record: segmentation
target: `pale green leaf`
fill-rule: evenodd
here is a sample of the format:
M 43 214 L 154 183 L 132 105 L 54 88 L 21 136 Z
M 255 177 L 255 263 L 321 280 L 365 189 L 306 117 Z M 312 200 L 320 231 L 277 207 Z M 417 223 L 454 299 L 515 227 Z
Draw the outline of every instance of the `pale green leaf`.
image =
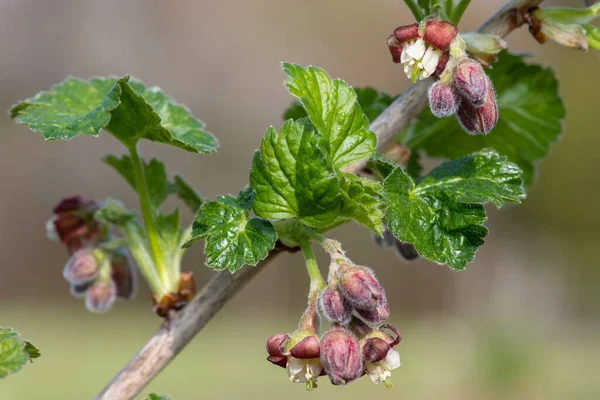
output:
M 3 378 L 9 374 L 19 371 L 26 362 L 32 359 L 40 356 L 39 350 L 31 343 L 22 339 L 18 333 L 9 328 L 0 327 L 0 378 Z

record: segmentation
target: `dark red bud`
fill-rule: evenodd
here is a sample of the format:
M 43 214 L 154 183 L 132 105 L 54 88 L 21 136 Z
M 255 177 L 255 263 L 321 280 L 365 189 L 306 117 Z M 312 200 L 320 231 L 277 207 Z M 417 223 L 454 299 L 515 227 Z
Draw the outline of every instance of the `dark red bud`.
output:
M 452 40 L 456 37 L 458 30 L 456 26 L 449 22 L 438 20 L 426 20 L 426 27 L 424 36 L 424 40 L 435 47 L 444 51 L 448 49 Z
M 348 269 L 340 276 L 339 287 L 342 293 L 351 306 L 361 309 L 365 309 L 376 308 L 387 301 L 383 287 L 379 283 L 374 276 L 372 272 L 365 268 L 359 267 L 353 267 Z
M 320 349 L 319 342 L 315 336 L 307 336 L 298 343 L 291 348 L 290 351 L 291 356 L 297 358 L 302 359 L 306 359 L 319 358 L 320 354 Z
M 466 60 L 459 63 L 456 67 L 453 74 L 453 81 L 458 91 L 468 100 L 476 106 L 480 106 L 484 104 L 486 100 L 488 92 L 488 79 L 481 65 L 474 61 Z
M 92 250 L 88 249 L 80 249 L 72 255 L 64 267 L 63 274 L 64 278 L 70 283 L 74 285 L 80 285 L 93 280 L 97 277 L 99 270 L 99 263 L 94 255 Z
M 337 325 L 333 325 L 327 333 L 321 338 L 321 362 L 326 373 L 334 385 L 343 385 L 347 384 L 361 376 L 363 371 L 362 364 L 363 364 L 362 353 L 358 342 L 354 335 L 342 326 Z
M 376 337 L 368 338 L 363 347 L 363 355 L 364 361 L 374 363 L 379 361 L 385 358 L 387 354 L 391 347 L 386 341 L 380 338 Z
M 356 311 L 365 321 L 373 323 L 380 323 L 386 320 L 389 316 L 389 306 L 386 300 L 375 308 L 365 309 L 356 309 Z
M 387 44 L 390 52 L 392 56 L 392 59 L 394 63 L 400 63 L 401 61 L 402 45 L 400 41 L 393 35 L 390 35 L 387 40 Z
M 430 86 L 428 93 L 429 104 L 432 112 L 436 117 L 441 118 L 450 116 L 456 113 L 460 104 L 460 97 L 453 85 L 446 85 L 439 80 Z
M 495 97 L 491 82 L 488 82 L 488 87 L 487 96 L 485 104 L 479 107 L 476 107 L 467 100 L 463 98 L 457 114 L 459 121 L 464 129 L 471 134 L 488 134 L 497 123 L 499 114 Z
M 106 281 L 97 281 L 87 290 L 85 304 L 89 311 L 100 313 L 108 311 L 116 299 L 116 288 L 111 279 Z
M 285 342 L 289 339 L 289 335 L 282 333 L 275 335 L 270 337 L 267 342 L 266 348 L 269 355 L 267 358 L 267 360 L 274 364 L 284 368 L 286 368 L 287 364 L 287 357 L 283 353 L 283 349 Z
M 401 44 L 409 40 L 416 39 L 420 37 L 418 30 L 419 24 L 417 23 L 401 26 L 394 30 L 393 34 Z
M 70 254 L 82 248 L 86 243 L 91 244 L 95 243 L 98 239 L 100 235 L 100 230 L 98 222 L 93 219 L 94 213 L 98 210 L 99 206 L 95 201 L 88 200 L 80 196 L 63 199 L 53 210 L 55 215 L 52 220 L 54 230 L 61 242 L 67 246 Z
M 113 255 L 111 261 L 111 277 L 116 286 L 118 298 L 130 299 L 135 296 L 136 282 L 136 278 L 133 261 L 125 249 L 118 249 Z
M 343 296 L 335 287 L 327 287 L 322 293 L 320 299 L 320 307 L 322 312 L 326 318 L 333 322 L 336 322 L 341 324 L 345 324 L 349 322 L 352 315 L 352 308 L 348 301 Z
M 92 213 L 98 208 L 98 204 L 94 200 L 89 200 L 81 196 L 73 196 L 73 197 L 62 199 L 60 203 L 53 209 L 54 214 L 61 214 L 76 211 L 83 213 Z

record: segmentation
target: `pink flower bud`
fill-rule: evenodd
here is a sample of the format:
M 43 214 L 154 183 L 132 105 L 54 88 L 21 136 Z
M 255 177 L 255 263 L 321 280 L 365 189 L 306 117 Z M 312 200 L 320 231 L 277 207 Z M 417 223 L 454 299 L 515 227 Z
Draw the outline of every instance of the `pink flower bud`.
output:
M 341 276 L 339 282 L 339 287 L 343 295 L 350 304 L 352 306 L 359 309 L 367 309 L 376 308 L 387 302 L 384 289 L 379 283 L 371 271 L 363 267 L 350 267 Z
M 488 90 L 488 78 L 480 64 L 471 60 L 464 60 L 457 65 L 453 74 L 453 80 L 456 87 L 461 94 L 468 100 L 476 106 L 480 106 L 485 103 Z
M 135 296 L 136 280 L 134 263 L 127 251 L 123 247 L 114 253 L 111 259 L 111 277 L 116 286 L 117 296 L 126 299 L 130 299 Z
M 441 118 L 451 116 L 457 112 L 460 102 L 460 98 L 456 90 L 453 85 L 446 85 L 439 80 L 430 86 L 428 93 L 429 104 L 432 112 L 436 117 Z
M 266 348 L 269 355 L 267 358 L 267 360 L 275 365 L 285 368 L 287 367 L 287 356 L 283 354 L 284 346 L 285 342 L 289 339 L 289 335 L 282 333 L 275 335 L 270 337 L 267 342 Z
M 445 51 L 456 36 L 458 32 L 457 27 L 450 22 L 438 20 L 427 20 L 424 38 L 425 41 L 439 49 Z
M 362 355 L 359 344 L 355 336 L 342 326 L 334 324 L 326 334 L 321 338 L 321 362 L 326 373 L 334 385 L 345 385 L 361 376 L 363 372 L 363 362 Z
M 99 263 L 91 249 L 84 248 L 77 251 L 72 255 L 64 267 L 63 274 L 64 278 L 70 283 L 74 285 L 80 285 L 93 280 L 98 276 L 99 268 Z
M 116 288 L 114 283 L 111 279 L 104 281 L 97 280 L 89 289 L 86 294 L 86 299 L 85 303 L 88 310 L 92 312 L 102 313 L 109 310 L 116 299 Z
M 348 302 L 338 290 L 334 287 L 328 286 L 322 293 L 320 299 L 320 307 L 322 312 L 326 318 L 333 322 L 336 322 L 342 324 L 349 322 L 352 315 L 352 308 Z
M 499 114 L 495 97 L 492 85 L 487 76 L 488 86 L 486 101 L 482 106 L 476 107 L 467 100 L 463 98 L 457 114 L 459 121 L 464 129 L 471 134 L 488 134 L 497 123 Z
M 357 314 L 367 322 L 376 323 L 380 323 L 386 320 L 389 316 L 389 306 L 386 300 L 385 302 L 380 303 L 377 307 L 365 309 L 356 309 Z

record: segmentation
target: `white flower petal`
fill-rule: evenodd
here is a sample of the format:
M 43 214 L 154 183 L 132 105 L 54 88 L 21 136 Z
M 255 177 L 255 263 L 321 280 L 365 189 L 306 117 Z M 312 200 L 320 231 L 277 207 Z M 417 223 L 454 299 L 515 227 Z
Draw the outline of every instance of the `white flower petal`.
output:
M 307 369 L 308 373 L 306 374 L 309 374 L 314 377 L 318 377 L 321 373 L 322 369 L 322 365 L 320 361 L 320 359 L 316 358 L 315 359 L 311 359 L 307 361 Z
M 411 60 L 412 58 L 408 55 L 407 50 L 408 44 L 407 44 L 403 46 L 403 47 L 401 55 L 401 63 L 405 63 Z
M 435 72 L 440 59 L 442 54 L 440 50 L 434 50 L 433 48 L 429 48 L 426 52 L 424 56 L 422 61 L 423 65 L 423 69 L 431 74 Z
M 385 358 L 381 362 L 388 370 L 392 370 L 397 368 L 401 365 L 400 361 L 400 357 L 399 353 L 395 350 L 394 349 L 390 349 L 387 354 Z
M 420 59 L 424 56 L 426 49 L 425 43 L 423 39 L 418 39 L 414 42 L 407 46 L 407 53 L 411 58 L 419 60 Z
M 295 375 L 299 374 L 303 371 L 305 367 L 305 361 L 297 358 L 291 357 L 288 363 L 288 372 L 290 375 Z

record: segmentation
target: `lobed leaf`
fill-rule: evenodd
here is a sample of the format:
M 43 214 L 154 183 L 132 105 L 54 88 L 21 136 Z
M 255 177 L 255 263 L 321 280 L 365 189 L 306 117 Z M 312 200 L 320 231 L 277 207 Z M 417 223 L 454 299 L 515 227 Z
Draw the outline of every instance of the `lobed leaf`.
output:
M 30 342 L 23 340 L 19 335 L 19 334 L 10 328 L 0 327 L 0 378 L 3 378 L 9 374 L 19 371 L 26 362 L 36 358 L 40 357 L 39 349 Z
M 298 98 L 302 104 L 311 122 L 324 139 L 322 145 L 330 162 L 339 168 L 361 161 L 371 156 L 375 150 L 376 142 L 376 135 L 369 130 L 368 120 L 357 101 L 357 96 L 352 87 L 340 79 L 332 80 L 324 70 L 310 66 L 306 69 L 296 64 L 283 63 L 283 70 L 289 77 L 286 84 L 291 94 Z
M 466 267 L 466 263 L 473 260 L 477 249 L 483 244 L 488 231 L 482 224 L 487 220 L 483 204 L 490 202 L 499 207 L 508 202 L 519 203 L 525 196 L 521 176 L 523 171 L 492 150 L 485 150 L 460 159 L 442 164 L 417 183 L 399 167 L 390 172 L 387 168 L 390 163 L 382 159 L 371 161 L 371 167 L 386 171 L 387 175 L 384 182 L 384 196 L 389 204 L 386 214 L 389 229 L 399 240 L 413 244 L 419 255 L 440 264 L 448 264 L 452 269 L 461 270 Z
M 105 129 L 126 145 L 131 146 L 141 138 L 176 146 L 192 152 L 209 153 L 216 151 L 218 144 L 216 138 L 205 129 L 203 123 L 192 116 L 188 109 L 178 104 L 158 88 L 146 88 L 143 83 L 131 79 L 126 76 L 119 79 L 113 77 L 101 78 L 93 78 L 88 81 L 75 78 L 70 78 L 54 86 L 48 91 L 42 92 L 12 107 L 9 113 L 12 118 L 38 132 L 47 140 L 61 139 L 68 140 L 80 135 L 98 136 L 100 129 Z
M 206 239 L 205 244 L 206 264 L 216 270 L 228 269 L 232 272 L 238 271 L 244 264 L 255 266 L 260 260 L 265 258 L 274 247 L 277 239 L 277 235 L 271 222 L 261 218 L 249 218 L 249 212 L 252 202 L 252 191 L 244 190 L 237 197 L 229 196 L 220 197 L 214 202 L 206 202 L 201 206 L 196 215 L 192 230 L 191 239 L 184 246 L 189 246 L 194 242 L 202 238 Z

